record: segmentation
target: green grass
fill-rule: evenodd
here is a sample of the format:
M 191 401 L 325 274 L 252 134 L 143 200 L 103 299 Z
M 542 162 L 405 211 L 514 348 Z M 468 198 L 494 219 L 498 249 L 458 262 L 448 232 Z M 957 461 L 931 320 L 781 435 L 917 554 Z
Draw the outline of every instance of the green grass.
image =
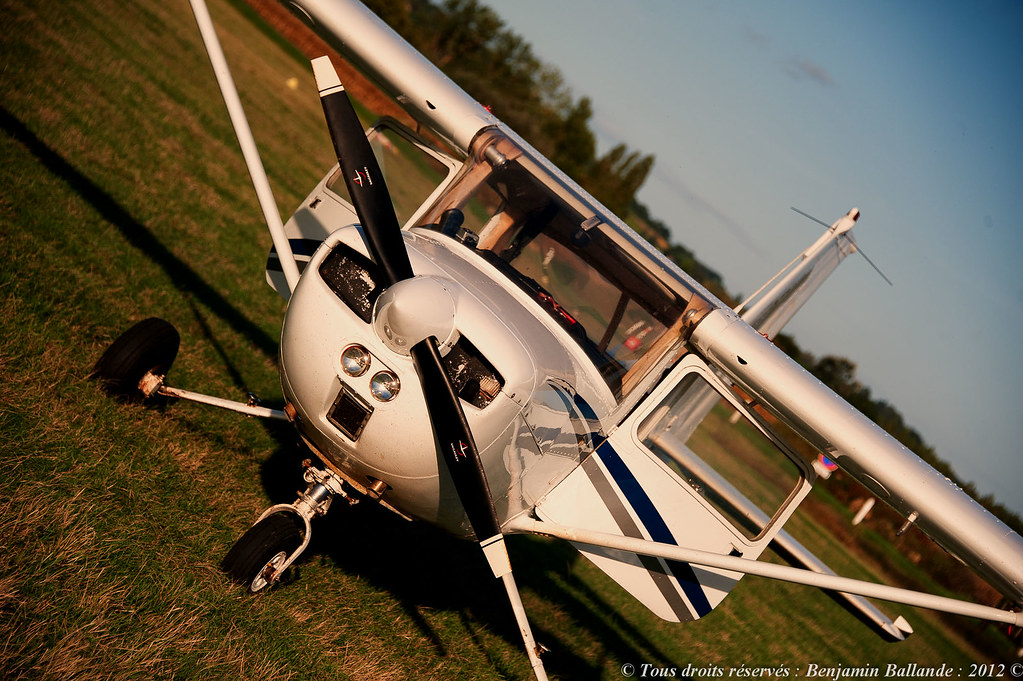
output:
M 378 679 L 525 678 L 529 672 L 503 595 L 475 548 L 367 507 L 326 518 L 292 582 L 262 598 L 249 598 L 227 582 L 217 565 L 233 541 L 270 502 L 291 501 L 298 486 L 298 453 L 291 430 L 186 403 L 150 409 L 110 401 L 86 376 L 107 343 L 132 323 L 153 314 L 171 320 L 182 333 L 182 349 L 172 373 L 174 384 L 239 399 L 251 389 L 272 404 L 281 400 L 275 362 L 283 302 L 262 280 L 269 240 L 186 2 L 140 3 L 88 0 L 69 3 L 0 2 L 0 245 L 6 261 L 0 272 L 0 466 L 0 674 L 6 679 Z M 623 662 L 671 665 L 860 664 L 879 661 L 960 662 L 978 657 L 933 617 L 908 613 L 920 633 L 898 647 L 881 643 L 823 596 L 810 590 L 746 579 L 720 609 L 693 626 L 659 623 L 568 546 L 515 536 L 509 544 L 538 638 L 553 649 L 546 663 L 556 679 L 618 679 Z M 333 160 L 308 67 L 243 17 L 234 4 L 215 2 L 212 8 L 283 213 L 290 213 Z M 812 537 L 839 569 L 864 570 L 827 536 Z

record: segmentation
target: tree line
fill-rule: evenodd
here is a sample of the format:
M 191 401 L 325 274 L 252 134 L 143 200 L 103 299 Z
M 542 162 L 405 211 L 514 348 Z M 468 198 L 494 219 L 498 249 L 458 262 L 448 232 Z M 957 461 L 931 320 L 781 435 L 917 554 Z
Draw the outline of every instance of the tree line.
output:
M 370 0 L 365 4 L 478 101 L 488 108 L 617 215 L 627 215 L 638 190 L 653 167 L 654 157 L 619 144 L 598 157 L 595 137 L 590 127 L 592 104 L 588 97 L 574 98 L 557 68 L 542 63 L 525 40 L 506 27 L 495 11 L 475 0 L 448 0 L 438 5 L 426 0 Z

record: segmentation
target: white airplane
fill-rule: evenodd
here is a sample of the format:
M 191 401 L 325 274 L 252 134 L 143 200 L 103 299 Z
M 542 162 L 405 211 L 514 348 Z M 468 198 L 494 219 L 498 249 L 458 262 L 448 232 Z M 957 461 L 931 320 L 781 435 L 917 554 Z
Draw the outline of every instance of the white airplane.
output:
M 195 393 L 168 385 L 164 379 L 177 352 L 178 334 L 168 322 L 149 318 L 119 337 L 97 362 L 95 373 L 111 390 L 131 397 L 170 396 L 291 422 L 320 462 L 305 469 L 306 488 L 293 503 L 270 507 L 231 549 L 224 563 L 231 577 L 256 593 L 274 584 L 309 544 L 313 519 L 337 503 L 367 501 L 479 543 L 496 577 L 503 579 L 536 679 L 547 677 L 516 587 L 504 535 L 530 533 L 565 539 L 659 617 L 672 621 L 698 620 L 719 605 L 745 573 L 838 591 L 846 605 L 890 640 L 901 640 L 913 630 L 901 616 L 894 623 L 861 596 L 874 597 L 1023 627 L 1023 539 L 776 348 L 770 340 L 856 246 L 850 230 L 860 215 L 854 208 L 738 309 L 732 310 L 646 242 L 462 90 L 356 0 L 292 0 L 289 7 L 370 76 L 423 127 L 434 143 L 387 119 L 365 134 L 328 57 L 312 61 L 330 136 L 340 159 L 283 225 L 203 0 L 190 0 L 273 238 L 266 279 L 288 302 L 281 338 L 280 373 L 286 403 L 282 411 Z M 817 454 L 824 454 L 985 579 L 1014 606 L 999 608 L 837 576 L 781 529 L 814 483 Z M 771 542 L 798 567 L 757 561 Z M 719 434 L 736 419 L 746 425 L 739 440 Z

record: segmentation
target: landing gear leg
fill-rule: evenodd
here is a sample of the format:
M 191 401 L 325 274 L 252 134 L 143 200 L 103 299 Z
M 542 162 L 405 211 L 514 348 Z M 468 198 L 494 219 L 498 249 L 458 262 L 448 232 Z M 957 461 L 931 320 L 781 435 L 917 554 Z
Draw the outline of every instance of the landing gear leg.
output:
M 244 586 L 253 594 L 264 591 L 279 581 L 285 570 L 298 558 L 308 545 L 311 537 L 311 521 L 313 517 L 325 515 L 336 496 L 351 506 L 359 500 L 345 492 L 343 480 L 330 471 L 317 468 L 307 461 L 304 476 L 308 486 L 293 504 L 279 504 L 265 511 L 256 522 L 233 546 L 221 565 L 231 580 Z

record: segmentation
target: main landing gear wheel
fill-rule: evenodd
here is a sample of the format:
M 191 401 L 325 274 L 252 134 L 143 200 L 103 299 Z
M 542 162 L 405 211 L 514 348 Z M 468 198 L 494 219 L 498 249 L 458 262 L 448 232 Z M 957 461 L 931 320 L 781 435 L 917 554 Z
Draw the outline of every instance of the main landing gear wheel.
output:
M 165 376 L 177 355 L 181 338 L 174 326 L 165 320 L 157 318 L 148 318 L 134 325 L 115 340 L 106 350 L 95 364 L 91 377 L 100 380 L 105 390 L 111 394 L 132 401 L 141 401 L 146 396 L 139 387 L 140 380 L 148 373 L 158 376 Z
M 273 574 L 302 543 L 304 526 L 292 513 L 278 512 L 270 515 L 256 523 L 236 542 L 223 560 L 222 567 L 233 581 L 246 587 L 250 593 L 258 593 L 273 585 L 275 581 Z

